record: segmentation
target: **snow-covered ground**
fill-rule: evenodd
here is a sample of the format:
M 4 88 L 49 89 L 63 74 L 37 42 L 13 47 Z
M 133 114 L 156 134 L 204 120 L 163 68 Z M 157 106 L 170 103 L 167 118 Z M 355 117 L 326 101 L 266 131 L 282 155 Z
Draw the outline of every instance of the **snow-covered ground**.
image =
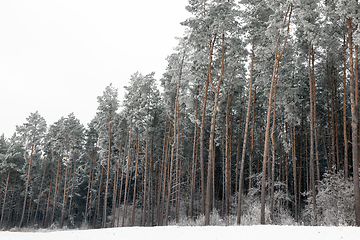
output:
M 360 228 L 354 227 L 315 227 L 293 226 L 236 226 L 222 227 L 218 226 L 200 227 L 181 227 L 171 226 L 169 227 L 143 227 L 121 228 L 112 228 L 92 230 L 45 231 L 29 232 L 12 232 L 8 231 L 0 232 L 0 240 L 7 240 L 73 240 L 124 240 L 190 240 L 194 239 L 199 240 L 203 239 L 208 240 L 240 240 L 238 239 L 247 240 L 267 239 L 282 240 L 314 240 L 339 240 L 343 239 L 360 240 Z

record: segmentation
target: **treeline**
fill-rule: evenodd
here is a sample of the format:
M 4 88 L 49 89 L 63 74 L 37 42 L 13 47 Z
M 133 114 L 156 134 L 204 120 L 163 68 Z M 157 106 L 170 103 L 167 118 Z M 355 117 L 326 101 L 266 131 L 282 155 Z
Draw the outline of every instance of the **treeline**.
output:
M 244 0 L 240 1 L 190 0 L 187 9 L 193 16 L 182 23 L 187 29 L 174 52 L 168 58 L 168 67 L 160 80 L 161 92 L 156 84 L 153 73 L 146 75 L 135 73 L 131 78 L 120 106 L 117 90 L 110 84 L 98 98 L 98 112 L 85 128 L 72 113 L 49 126 L 38 112 L 32 113 L 10 139 L 0 138 L 0 186 L 1 228 L 32 226 L 46 227 L 57 226 L 80 227 L 151 226 L 202 219 L 205 226 L 211 224 L 211 216 L 216 213 L 230 224 L 297 224 L 360 225 L 359 162 L 358 87 L 359 4 L 357 0 L 335 1 L 308 0 L 302 1 L 278 1 Z

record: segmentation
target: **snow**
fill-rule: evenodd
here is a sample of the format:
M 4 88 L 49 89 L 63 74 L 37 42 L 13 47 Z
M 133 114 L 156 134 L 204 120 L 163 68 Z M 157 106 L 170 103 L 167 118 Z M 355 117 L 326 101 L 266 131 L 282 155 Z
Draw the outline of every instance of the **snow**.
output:
M 230 240 L 236 239 L 255 240 L 259 239 L 294 240 L 309 240 L 313 239 L 320 240 L 335 240 L 346 239 L 344 240 L 360 239 L 360 228 L 356 227 L 318 227 L 296 226 L 272 226 L 267 225 L 263 226 L 230 226 L 226 227 L 220 226 L 196 227 L 180 227 L 176 226 L 162 227 L 135 227 L 113 228 L 90 230 L 72 230 L 60 231 L 14 232 L 8 231 L 0 232 L 0 240 L 21 240 L 25 239 L 30 240 L 34 239 L 39 240 L 70 240 L 74 239 L 79 240 L 120 240 L 138 240 L 142 239 L 151 240 L 189 240 L 194 239 L 219 240 L 223 239 Z

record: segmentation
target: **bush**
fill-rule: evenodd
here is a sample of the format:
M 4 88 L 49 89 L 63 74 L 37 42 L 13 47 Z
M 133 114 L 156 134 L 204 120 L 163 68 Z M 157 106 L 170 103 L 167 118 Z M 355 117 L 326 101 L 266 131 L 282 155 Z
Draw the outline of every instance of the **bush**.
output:
M 323 179 L 318 186 L 318 192 L 316 195 L 316 203 L 317 223 L 318 225 L 335 226 L 355 226 L 355 215 L 354 192 L 354 187 L 352 179 L 350 177 L 346 182 L 344 176 L 343 171 L 339 171 L 338 173 L 325 173 Z M 303 212 L 302 216 L 305 223 L 310 225 L 313 221 L 313 206 L 312 204 L 313 200 L 311 194 L 307 192 L 307 204 Z

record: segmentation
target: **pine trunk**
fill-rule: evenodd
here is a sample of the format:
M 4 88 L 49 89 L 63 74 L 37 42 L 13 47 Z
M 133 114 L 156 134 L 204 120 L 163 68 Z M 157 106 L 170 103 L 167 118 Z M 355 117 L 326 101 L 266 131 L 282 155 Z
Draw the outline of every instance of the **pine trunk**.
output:
M 60 186 L 61 172 L 61 159 L 60 148 L 59 150 L 58 163 L 57 172 L 55 180 L 54 198 L 53 204 L 53 208 L 52 215 L 50 221 L 50 227 L 53 223 L 56 207 L 57 193 Z
M 126 212 L 126 208 L 127 194 L 129 179 L 130 164 L 131 160 L 130 157 L 131 153 L 131 149 L 132 127 L 132 116 L 130 121 L 129 136 L 129 141 L 127 159 L 127 167 L 125 181 L 124 197 L 123 206 L 123 211 L 122 222 L 121 226 L 124 227 L 124 223 Z
M 135 163 L 135 167 L 134 184 L 133 200 L 132 207 L 132 214 L 130 226 L 132 227 L 134 225 L 135 217 L 135 204 L 136 198 L 137 186 L 138 168 L 139 157 L 140 145 L 140 128 L 138 128 L 137 140 L 137 149 Z
M 120 169 L 121 159 L 122 147 L 123 137 L 124 139 L 125 127 L 124 129 L 121 138 L 119 146 L 119 153 L 117 166 L 115 170 L 114 179 L 113 193 L 112 206 L 112 212 L 111 223 L 111 227 L 114 227 L 115 221 L 116 202 L 118 182 L 119 175 Z
M 192 162 L 191 178 L 190 189 L 190 198 L 189 215 L 191 219 L 193 216 L 194 201 L 195 195 L 196 171 L 197 169 L 197 157 L 196 159 L 197 153 L 197 144 L 198 140 L 197 138 L 198 132 L 197 134 L 198 128 L 197 120 L 198 114 L 198 98 L 196 98 L 195 117 L 194 136 L 193 143 Z M 197 90 L 197 97 L 199 93 L 199 90 Z
M 97 227 L 98 218 L 100 213 L 100 207 L 101 193 L 103 181 L 104 168 L 105 167 L 101 165 L 100 168 L 101 166 L 101 171 L 100 180 L 97 196 L 97 205 L 94 218 L 93 219 L 93 228 Z
M 143 208 L 142 221 L 141 225 L 144 226 L 145 226 L 146 218 L 146 207 L 147 193 L 147 189 L 148 175 L 147 177 L 148 171 L 148 160 L 149 136 L 149 120 L 147 120 L 146 127 L 146 142 L 145 153 L 145 157 L 144 180 L 144 185 L 143 204 Z M 149 108 L 147 114 L 149 119 Z
M 282 28 L 284 29 L 288 15 L 289 17 L 287 28 L 287 35 L 284 42 L 283 47 L 280 53 L 278 52 L 280 41 L 281 34 L 279 34 L 276 44 L 275 57 L 275 61 L 273 69 L 272 77 L 271 81 L 270 92 L 268 100 L 268 105 L 266 122 L 265 135 L 264 149 L 263 160 L 263 167 L 262 171 L 263 173 L 262 177 L 261 190 L 261 207 L 260 222 L 262 225 L 265 224 L 265 211 L 266 177 L 266 173 L 267 161 L 269 149 L 270 122 L 272 105 L 275 80 L 277 70 L 280 59 L 285 49 L 288 36 L 289 32 L 290 21 L 292 12 L 292 5 L 290 5 L 285 16 Z
M 9 182 L 11 169 L 9 166 L 7 177 L 6 183 L 5 190 L 3 198 L 3 202 L 1 214 L 0 225 L 1 228 L 2 226 L 2 225 L 4 217 L 4 213 L 6 201 L 6 197 L 7 195 Z
M 225 34 L 223 31 L 222 36 L 222 50 L 221 71 L 218 83 L 216 88 L 215 88 L 211 78 L 211 73 L 210 71 L 209 81 L 213 89 L 215 95 L 213 112 L 211 122 L 209 142 L 209 150 L 208 165 L 207 188 L 206 194 L 205 213 L 205 226 L 209 225 L 210 221 L 211 197 L 212 194 L 213 204 L 212 204 L 214 208 L 215 196 L 214 198 L 215 191 L 214 184 L 215 152 L 215 132 L 216 118 L 218 111 L 220 88 L 224 76 L 225 66 Z M 212 193 L 211 190 L 211 182 L 213 184 Z
M 111 128 L 112 126 L 111 121 L 112 121 L 110 116 L 109 127 L 109 132 L 108 143 L 109 141 L 108 148 L 108 153 L 107 170 L 107 174 L 105 190 L 104 199 L 103 216 L 102 227 L 104 228 L 106 227 L 107 209 L 107 198 L 109 182 L 110 173 L 111 153 Z
M 314 150 L 315 138 L 314 140 L 315 132 L 315 111 L 314 113 L 315 105 L 315 88 L 314 90 L 315 84 L 315 79 L 313 78 L 312 69 L 312 65 L 311 65 L 313 53 L 312 55 L 312 45 L 310 41 L 308 44 L 308 62 L 309 60 L 308 66 L 310 85 L 310 157 L 309 161 L 310 171 L 310 177 L 311 193 L 313 206 L 312 213 L 313 211 L 313 216 L 312 223 L 314 226 L 317 225 L 316 204 L 316 196 L 315 181 L 314 160 Z
M 42 179 L 40 187 L 39 194 L 37 201 L 37 205 L 34 218 L 34 224 L 35 224 L 37 217 L 39 207 L 40 203 L 40 196 L 42 196 L 42 192 L 43 184 L 45 179 L 46 169 L 48 161 L 49 152 L 48 150 L 45 163 L 43 173 Z M 0 225 L 1 227 L 1 222 Z
M 87 219 L 89 204 L 89 197 L 91 190 L 90 188 L 92 180 L 92 176 L 94 165 L 95 152 L 95 148 L 93 146 L 92 153 L 92 154 L 90 162 L 90 169 L 89 173 L 88 186 L 86 200 L 85 210 L 84 219 L 84 220 L 86 224 L 88 219 Z M 91 205 L 91 202 L 90 203 Z
M 347 121 L 346 92 L 347 88 L 346 84 L 347 80 L 347 73 L 346 54 L 346 37 L 344 33 L 344 44 L 343 48 L 344 66 L 344 71 L 343 75 L 344 80 L 343 91 L 343 127 L 344 147 L 344 176 L 346 181 L 348 181 L 349 171 L 348 152 L 348 146 L 347 127 Z
M 65 161 L 66 165 L 65 176 L 64 182 L 63 199 L 62 207 L 61 218 L 60 226 L 62 229 L 64 220 L 65 215 L 66 201 L 67 184 L 67 180 L 68 166 L 68 158 L 69 150 L 70 138 L 68 139 L 67 148 L 66 157 Z
M 275 87 L 274 92 L 274 98 L 273 117 L 273 122 L 271 135 L 272 151 L 272 155 L 271 174 L 271 180 L 270 199 L 270 219 L 273 224 L 274 222 L 274 191 L 275 185 L 274 187 L 275 179 L 275 137 L 276 117 L 276 103 L 277 87 L 277 83 L 278 79 L 276 79 Z
M 360 198 L 359 175 L 359 170 L 358 137 L 358 100 L 357 102 L 358 95 L 358 91 L 356 88 L 356 81 L 359 76 L 355 76 L 353 51 L 352 27 L 352 18 L 347 18 L 348 26 L 349 49 L 350 67 L 350 90 L 351 110 L 352 120 L 351 124 L 352 128 L 352 146 L 353 168 L 354 188 L 355 208 L 356 226 L 360 226 Z
M 243 180 L 245 165 L 245 156 L 247 140 L 248 131 L 250 118 L 251 101 L 252 97 L 252 92 L 253 76 L 254 56 L 255 58 L 254 47 L 254 43 L 255 39 L 253 37 L 252 42 L 252 54 L 251 67 L 250 74 L 249 93 L 247 110 L 244 136 L 242 152 L 239 181 L 238 200 L 237 222 L 238 225 L 242 224 L 241 223 L 241 208 L 243 185 L 244 180 Z M 250 174 L 250 179 L 251 177 L 251 172 Z
M 28 192 L 29 183 L 30 179 L 31 167 L 32 162 L 32 158 L 34 147 L 34 143 L 33 143 L 31 148 L 30 161 L 29 159 L 28 174 L 26 183 L 25 192 L 24 201 L 23 205 L 23 209 L 21 218 L 19 226 L 19 228 L 21 228 L 23 223 L 24 215 L 25 215 L 26 203 Z

